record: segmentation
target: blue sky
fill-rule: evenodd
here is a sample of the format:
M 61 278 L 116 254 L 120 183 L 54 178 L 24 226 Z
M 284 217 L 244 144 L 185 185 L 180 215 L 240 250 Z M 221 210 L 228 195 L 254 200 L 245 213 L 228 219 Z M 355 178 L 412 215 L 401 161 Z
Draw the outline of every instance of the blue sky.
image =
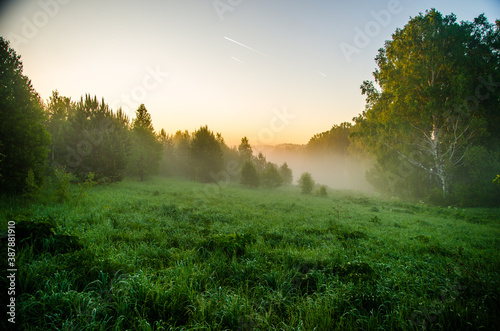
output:
M 249 0 L 115 1 L 42 0 L 38 1 L 13 1 L 0 8 L 0 35 L 7 39 L 22 58 L 24 71 L 45 101 L 56 88 L 63 95 L 78 99 L 85 93 L 102 97 L 115 109 L 121 107 L 132 117 L 138 106 L 143 102 L 152 116 L 155 129 L 163 128 L 169 133 L 185 129 L 193 131 L 206 123 L 213 131 L 221 132 L 230 145 L 237 145 L 242 136 L 248 136 L 252 144 L 306 143 L 313 134 L 327 130 L 334 124 L 350 120 L 364 109 L 364 100 L 359 88 L 363 80 L 372 78 L 377 51 L 398 27 L 403 27 L 410 18 L 427 9 L 435 8 L 444 14 L 455 13 L 459 20 L 471 20 L 484 12 L 491 23 L 500 17 L 500 2 L 492 0 L 462 1 L 393 0 L 389 1 Z

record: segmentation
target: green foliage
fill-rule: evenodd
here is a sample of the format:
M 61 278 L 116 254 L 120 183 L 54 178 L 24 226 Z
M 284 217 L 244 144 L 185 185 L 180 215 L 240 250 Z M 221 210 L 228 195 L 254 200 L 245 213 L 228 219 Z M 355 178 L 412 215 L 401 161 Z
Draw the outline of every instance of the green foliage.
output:
M 71 189 L 71 181 L 75 179 L 73 175 L 65 170 L 64 168 L 59 167 L 54 170 L 54 175 L 52 185 L 53 193 L 57 203 L 61 203 L 69 200 L 72 194 Z
M 411 19 L 405 27 L 397 30 L 375 57 L 378 67 L 374 74 L 375 82 L 365 81 L 361 86 L 362 94 L 366 95 L 366 110 L 355 119 L 356 125 L 351 128 L 351 137 L 361 144 L 376 157 L 378 163 L 368 177 L 378 190 L 405 198 L 410 197 L 420 199 L 436 190 L 440 192 L 442 200 L 448 200 L 453 187 L 460 181 L 455 175 L 470 147 L 475 145 L 494 146 L 499 136 L 491 125 L 498 116 L 499 89 L 493 87 L 500 78 L 497 68 L 500 60 L 496 52 L 499 31 L 481 15 L 472 22 L 457 22 L 455 14 L 445 16 L 433 9 Z M 487 94 L 477 94 L 481 90 L 488 90 Z M 374 85 L 380 86 L 380 92 Z
M 207 182 L 213 182 L 217 180 L 216 174 L 223 169 L 223 155 L 221 145 L 217 140 L 213 132 L 208 129 L 208 126 L 204 126 L 194 132 L 189 149 L 192 162 L 193 177 L 196 181 Z
M 452 190 L 452 198 L 451 202 L 459 204 L 463 206 L 496 206 L 500 205 L 500 189 L 491 183 L 490 179 L 495 175 L 496 171 L 500 165 L 500 156 L 490 152 L 483 146 L 474 146 L 465 153 L 462 167 L 456 170 L 457 183 Z
M 251 161 L 251 160 L 253 153 L 252 147 L 250 145 L 247 137 L 243 137 L 239 146 L 238 145 L 238 150 L 241 163 L 242 162 L 246 162 Z
M 37 195 L 30 201 L 47 204 L 56 204 L 71 203 L 78 204 L 84 200 L 92 189 L 97 183 L 94 181 L 95 175 L 94 173 L 89 173 L 84 182 L 79 182 L 78 178 L 61 167 L 58 167 L 53 170 L 53 175 L 47 179 L 43 186 L 38 189 Z
M 301 175 L 301 176 L 298 181 L 298 183 L 300 187 L 303 194 L 311 194 L 312 191 L 314 187 L 315 183 L 313 179 L 311 174 L 307 172 L 306 172 Z
M 349 134 L 350 134 L 351 123 L 345 122 L 339 125 L 335 125 L 328 131 L 317 134 L 312 137 L 309 141 L 306 147 L 309 152 L 319 153 L 324 154 L 328 154 L 333 153 L 337 155 L 347 155 L 350 144 Z
M 70 127 L 68 119 L 75 114 L 75 104 L 71 102 L 71 99 L 67 97 L 61 96 L 57 90 L 54 90 L 48 101 L 45 109 L 48 119 L 46 126 L 52 137 L 52 143 L 50 147 L 49 159 L 49 163 L 55 166 L 58 164 L 66 164 L 68 153 L 67 146 L 71 144 L 70 135 L 73 128 Z
M 316 196 L 323 197 L 327 197 L 328 193 L 327 195 L 327 187 L 325 185 L 321 185 L 318 190 L 316 194 L 318 195 Z
M 248 161 L 243 164 L 241 171 L 241 175 L 240 184 L 241 184 L 245 186 L 253 188 L 257 188 L 258 187 L 260 183 L 260 179 L 256 169 L 254 165 L 251 161 Z
M 161 158 L 162 144 L 156 137 L 152 123 L 151 116 L 143 104 L 142 103 L 136 111 L 136 117 L 133 122 L 131 136 L 131 151 L 129 161 L 129 171 L 131 175 L 139 177 L 141 182 L 148 176 L 157 174 L 159 170 L 159 165 Z
M 285 162 L 280 166 L 279 171 L 280 174 L 284 184 L 287 185 L 291 185 L 293 181 L 293 177 L 292 168 L 291 170 L 286 162 Z
M 172 166 L 172 173 L 178 176 L 187 178 L 192 176 L 191 166 L 190 151 L 190 146 L 192 137 L 187 130 L 183 132 L 179 130 L 175 134 L 172 138 L 172 147 L 167 151 L 167 155 L 164 156 L 165 159 L 171 160 Z
M 76 201 L 78 202 L 87 197 L 89 192 L 97 184 L 94 180 L 95 176 L 95 174 L 91 172 L 87 176 L 86 180 L 82 183 L 78 183 L 78 191 Z
M 268 163 L 265 156 L 261 153 L 263 152 L 259 152 L 258 156 L 254 159 L 254 162 L 258 173 L 260 173 L 264 172 Z
M 300 194 L 296 187 L 285 187 L 279 190 L 248 190 L 229 184 L 202 200 L 193 193 L 207 185 L 172 178 L 157 178 L 147 182 L 125 180 L 114 185 L 101 185 L 88 192 L 90 204 L 66 203 L 48 207 L 35 201 L 31 204 L 17 204 L 16 200 L 0 200 L 0 218 L 2 227 L 0 253 L 6 256 L 7 219 L 16 223 L 18 279 L 16 286 L 23 295 L 16 297 L 16 307 L 22 312 L 15 324 L 21 329 L 114 329 L 269 329 L 356 329 L 498 329 L 499 321 L 495 314 L 498 307 L 498 209 L 464 209 L 432 207 L 338 191 L 329 192 L 329 200 Z M 340 216 L 332 211 L 332 200 L 342 204 Z M 2 287 L 8 288 L 5 276 L 0 282 Z M 7 323 L 3 318 L 0 327 Z
M 340 275 L 349 280 L 357 282 L 368 281 L 373 281 L 375 277 L 375 272 L 368 263 L 359 261 L 354 261 L 352 262 L 348 262 L 340 266 L 339 271 Z
M 245 254 L 246 250 L 245 247 L 255 241 L 249 233 L 243 234 L 220 234 L 212 236 L 202 243 L 201 246 L 205 250 L 213 252 L 213 251 L 218 250 L 225 254 L 231 255 L 241 256 Z
M 262 183 L 264 187 L 271 188 L 276 188 L 282 185 L 283 184 L 283 180 L 275 164 L 270 163 L 269 162 L 264 171 L 261 175 L 261 183 Z
M 89 172 L 95 173 L 96 180 L 102 182 L 113 182 L 120 181 L 123 177 L 126 166 L 130 144 L 128 130 L 129 121 L 125 114 L 120 110 L 114 113 L 103 100 L 98 101 L 96 97 L 92 98 L 88 94 L 77 102 L 72 102 L 69 98 L 61 96 L 55 90 L 49 100 L 46 110 L 49 120 L 47 126 L 53 137 L 49 161 L 52 167 L 64 167 L 83 181 Z
M 41 184 L 43 167 L 49 150 L 50 136 L 45 127 L 45 117 L 41 101 L 28 78 L 23 75 L 23 66 L 19 57 L 4 38 L 0 36 L 0 162 L 0 193 L 15 194 L 22 193 L 26 186 L 26 177 L 29 171 L 33 171 L 33 179 L 36 185 Z
M 28 172 L 26 179 L 26 182 L 24 190 L 24 195 L 28 200 L 33 201 L 37 199 L 39 194 L 40 188 L 39 184 L 36 181 L 34 171 L 31 169 L 29 169 Z
M 74 236 L 66 234 L 61 234 L 56 232 L 56 225 L 54 220 L 50 218 L 42 218 L 28 221 L 25 220 L 15 223 L 17 245 L 19 250 L 29 248 L 32 253 L 39 255 L 43 253 L 60 254 L 82 249 L 83 247 L 78 238 Z

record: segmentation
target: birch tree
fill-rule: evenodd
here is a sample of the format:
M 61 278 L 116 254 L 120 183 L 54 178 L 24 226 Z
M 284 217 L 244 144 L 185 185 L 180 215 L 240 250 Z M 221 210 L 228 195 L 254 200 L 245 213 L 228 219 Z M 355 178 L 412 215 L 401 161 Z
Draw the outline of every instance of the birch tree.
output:
M 400 162 L 422 170 L 441 191 L 444 197 L 448 194 L 452 181 L 451 170 L 461 165 L 468 149 L 488 132 L 487 117 L 488 112 L 486 98 L 492 98 L 485 85 L 481 90 L 482 81 L 491 79 L 491 69 L 498 70 L 498 51 L 490 41 L 498 37 L 498 30 L 481 15 L 472 22 L 457 22 L 454 14 L 443 16 L 433 9 L 411 19 L 403 29 L 398 29 L 379 51 L 375 59 L 378 67 L 373 74 L 375 82 L 365 80 L 361 86 L 362 94 L 366 95 L 366 107 L 364 112 L 353 120 L 357 123 L 351 136 L 361 140 L 369 150 L 374 151 L 379 160 L 390 154 Z

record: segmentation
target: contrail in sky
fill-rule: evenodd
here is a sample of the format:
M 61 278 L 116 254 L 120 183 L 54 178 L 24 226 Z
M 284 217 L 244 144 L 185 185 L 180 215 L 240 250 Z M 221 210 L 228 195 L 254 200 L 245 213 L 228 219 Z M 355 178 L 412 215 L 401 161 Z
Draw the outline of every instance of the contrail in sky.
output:
M 269 56 L 257 50 L 243 44 L 227 37 L 224 37 L 224 39 L 225 39 L 239 45 L 255 52 L 266 57 L 270 58 Z
M 243 63 L 244 63 L 244 62 L 232 56 L 231 58 L 238 62 Z
M 268 58 L 272 60 L 273 60 L 271 57 L 253 48 L 234 40 L 225 36 L 223 38 L 234 43 L 250 50 Z M 244 62 L 232 56 L 231 58 L 236 61 L 242 63 Z M 324 77 L 327 77 L 327 75 L 322 72 L 320 72 L 318 71 L 319 74 Z

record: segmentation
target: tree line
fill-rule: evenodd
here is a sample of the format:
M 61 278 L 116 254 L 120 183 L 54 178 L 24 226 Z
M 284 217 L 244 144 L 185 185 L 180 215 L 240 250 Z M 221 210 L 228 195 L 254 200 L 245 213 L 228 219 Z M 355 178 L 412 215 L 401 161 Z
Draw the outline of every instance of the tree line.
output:
M 361 93 L 366 96 L 365 110 L 350 123 L 335 124 L 331 130 L 318 134 L 311 138 L 306 148 L 310 153 L 326 153 L 356 157 L 362 154 L 374 160 L 374 165 L 366 174 L 366 178 L 377 191 L 387 195 L 416 200 L 426 200 L 443 204 L 457 204 L 467 206 L 498 206 L 500 202 L 500 191 L 497 184 L 500 167 L 500 131 L 498 127 L 500 116 L 500 20 L 491 25 L 483 14 L 469 22 L 458 22 L 454 14 L 444 16 L 434 8 L 411 19 L 406 26 L 397 30 L 379 51 L 375 59 L 378 68 L 373 72 L 374 81 L 364 81 L 361 86 Z
M 374 81 L 363 81 L 360 92 L 367 97 L 365 109 L 350 123 L 345 122 L 311 138 L 305 149 L 311 154 L 332 154 L 350 157 L 366 156 L 373 160 L 373 166 L 366 174 L 366 178 L 375 189 L 383 194 L 409 199 L 468 206 L 497 206 L 500 201 L 500 186 L 496 185 L 500 168 L 500 131 L 498 125 L 500 118 L 500 20 L 491 25 L 483 14 L 471 21 L 458 22 L 454 14 L 444 16 L 434 8 L 412 18 L 403 28 L 399 28 L 378 52 L 375 58 L 377 68 L 373 73 Z M 254 157 L 248 138 L 244 137 L 237 149 L 228 147 L 220 133 L 214 133 L 204 126 L 192 133 L 181 130 L 170 136 L 163 130 L 155 133 L 150 114 L 142 104 L 131 121 L 122 110 L 112 111 L 104 101 L 86 95 L 76 102 L 54 92 L 46 104 L 42 102 L 27 77 L 23 75 L 21 60 L 1 37 L 0 142 L 0 180 L 2 192 L 20 192 L 27 186 L 40 183 L 50 169 L 64 167 L 82 180 L 91 172 L 97 181 L 106 182 L 118 181 L 127 175 L 142 179 L 154 174 L 183 176 L 201 182 L 218 181 L 218 175 L 228 161 L 238 165 L 239 174 L 230 179 L 249 187 L 263 186 L 273 188 L 292 182 L 293 176 L 286 163 L 281 166 L 268 162 L 262 153 Z
M 76 102 L 54 91 L 46 103 L 41 100 L 27 77 L 23 75 L 20 58 L 5 40 L 0 38 L 1 76 L 0 103 L 1 107 L 0 160 L 0 192 L 10 194 L 24 193 L 42 185 L 47 178 L 53 177 L 57 180 L 68 180 L 67 172 L 75 182 L 83 182 L 91 176 L 93 182 L 108 183 L 120 181 L 126 176 L 135 177 L 141 181 L 152 175 L 181 176 L 200 182 L 217 182 L 224 165 L 233 162 L 238 173 L 229 180 L 246 186 L 275 188 L 285 184 L 291 184 L 293 177 L 291 169 L 285 163 L 280 166 L 267 161 L 264 155 L 254 156 L 247 138 L 243 138 L 239 147 L 228 148 L 221 134 L 212 132 L 206 125 L 191 133 L 186 130 L 170 135 L 162 129 L 157 133 L 153 126 L 151 115 L 142 103 L 136 111 L 134 119 L 130 119 L 121 109 L 113 111 L 104 100 L 86 95 Z

